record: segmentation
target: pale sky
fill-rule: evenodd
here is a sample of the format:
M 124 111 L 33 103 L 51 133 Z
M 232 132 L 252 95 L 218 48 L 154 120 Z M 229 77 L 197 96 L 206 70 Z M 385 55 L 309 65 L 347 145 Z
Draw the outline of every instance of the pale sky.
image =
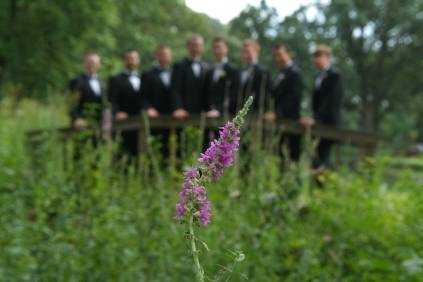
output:
M 223 23 L 228 23 L 231 19 L 235 17 L 249 4 L 254 6 L 258 6 L 262 0 L 185 0 L 187 6 L 193 10 L 199 12 L 205 13 L 211 17 L 219 20 Z M 296 10 L 302 5 L 310 4 L 316 2 L 315 0 L 266 0 L 268 5 L 277 8 L 278 14 L 282 17 L 289 15 Z M 328 2 L 326 1 L 320 1 L 323 2 Z

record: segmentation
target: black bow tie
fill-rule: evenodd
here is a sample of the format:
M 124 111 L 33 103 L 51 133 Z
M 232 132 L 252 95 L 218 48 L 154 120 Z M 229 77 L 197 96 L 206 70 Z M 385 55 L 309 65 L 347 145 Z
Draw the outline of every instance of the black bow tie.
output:
M 170 72 L 170 68 L 158 67 L 158 69 L 160 73 L 165 72 Z
M 199 59 L 195 59 L 189 58 L 189 62 L 192 64 L 196 63 L 201 64 L 201 60 Z

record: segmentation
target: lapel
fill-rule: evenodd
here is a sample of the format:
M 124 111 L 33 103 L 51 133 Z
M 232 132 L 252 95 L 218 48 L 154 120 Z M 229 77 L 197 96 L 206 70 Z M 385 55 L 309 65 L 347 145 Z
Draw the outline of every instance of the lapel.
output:
M 163 82 L 160 75 L 161 73 L 161 71 L 159 67 L 157 66 L 155 66 L 152 72 L 153 76 L 153 77 L 161 87 L 165 87 L 165 86 Z
M 157 67 L 156 72 L 157 70 L 157 78 L 159 79 L 160 83 L 161 84 L 163 88 L 167 89 L 170 88 L 172 79 L 172 70 L 170 69 L 168 69 L 169 75 L 169 81 L 167 86 L 162 79 L 161 75 L 162 71 L 161 69 Z
M 137 91 L 134 89 L 129 79 L 130 75 L 124 72 L 122 73 L 123 81 L 123 82 L 127 88 L 132 94 L 136 94 Z
M 228 63 L 224 63 L 220 69 L 219 72 L 218 77 L 216 81 L 214 81 L 214 73 L 216 69 L 217 68 L 213 68 L 212 75 L 212 79 L 213 83 L 218 84 L 224 81 L 224 79 L 228 74 Z
M 255 75 L 257 66 L 256 63 L 251 69 L 249 74 L 245 82 L 245 85 L 247 85 L 254 82 Z
M 330 70 L 331 70 L 330 68 L 323 72 L 319 87 L 315 89 L 318 91 L 320 91 L 326 84 L 330 75 Z M 319 74 L 318 74 L 315 79 L 316 80 L 318 78 Z
M 89 93 L 90 96 L 94 96 L 97 97 L 97 96 L 91 86 L 89 80 L 90 80 L 88 75 L 84 73 L 83 75 L 82 73 L 82 82 L 83 82 L 81 86 L 85 88 L 86 92 Z M 102 93 L 101 88 L 101 84 L 100 87 L 100 93 L 99 97 L 100 97 Z
M 277 88 L 281 85 L 282 81 L 286 80 L 287 74 L 288 69 L 286 68 L 285 68 L 281 70 L 276 77 L 274 81 L 273 87 L 276 88 Z
M 205 66 L 204 62 L 202 61 L 199 62 L 200 67 L 200 71 L 198 77 L 195 74 L 192 67 L 192 59 L 191 59 L 187 57 L 186 60 L 187 67 L 189 68 L 189 71 L 191 75 L 195 80 L 200 79 L 204 76 Z

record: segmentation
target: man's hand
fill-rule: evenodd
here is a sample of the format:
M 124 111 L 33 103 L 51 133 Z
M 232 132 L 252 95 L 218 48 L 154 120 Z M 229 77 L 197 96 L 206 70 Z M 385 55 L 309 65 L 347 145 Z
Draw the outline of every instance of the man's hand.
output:
M 151 118 L 156 118 L 160 116 L 160 114 L 155 108 L 151 107 L 149 107 L 146 112 L 148 117 Z
M 206 117 L 209 118 L 216 118 L 220 116 L 220 112 L 218 110 L 214 109 L 212 110 L 211 110 L 206 113 Z
M 82 118 L 78 118 L 74 120 L 73 124 L 74 128 L 79 129 L 81 129 L 88 126 L 88 122 L 84 119 Z
M 265 113 L 264 113 L 263 117 L 265 121 L 269 121 L 268 122 L 276 120 L 276 114 L 273 112 L 267 112 Z
M 115 115 L 115 119 L 118 120 L 124 120 L 128 118 L 128 114 L 125 112 L 117 112 Z
M 312 118 L 304 118 L 300 119 L 301 126 L 302 125 L 306 127 L 309 127 L 314 125 L 317 122 Z
M 175 110 L 173 113 L 173 117 L 177 119 L 183 119 L 189 116 L 189 113 L 185 110 L 180 108 L 180 109 Z

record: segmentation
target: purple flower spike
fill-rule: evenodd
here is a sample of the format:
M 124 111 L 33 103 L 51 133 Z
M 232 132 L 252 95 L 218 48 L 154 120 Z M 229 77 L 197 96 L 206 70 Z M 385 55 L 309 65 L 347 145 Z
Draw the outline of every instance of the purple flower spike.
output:
M 189 168 L 184 173 L 184 180 L 182 184 L 183 191 L 179 193 L 180 200 L 176 207 L 175 218 L 179 220 L 184 218 L 185 215 L 193 215 L 198 219 L 201 224 L 206 225 L 211 221 L 211 204 L 208 199 L 204 183 L 208 181 L 216 181 L 222 174 L 224 169 L 230 166 L 234 163 L 234 156 L 239 147 L 240 141 L 240 128 L 244 122 L 244 118 L 252 101 L 252 97 L 250 97 L 243 108 L 234 119 L 233 122 L 227 122 L 224 126 L 220 128 L 219 134 L 219 138 L 212 141 L 209 147 L 205 152 L 200 154 L 198 161 L 200 164 L 199 168 Z

